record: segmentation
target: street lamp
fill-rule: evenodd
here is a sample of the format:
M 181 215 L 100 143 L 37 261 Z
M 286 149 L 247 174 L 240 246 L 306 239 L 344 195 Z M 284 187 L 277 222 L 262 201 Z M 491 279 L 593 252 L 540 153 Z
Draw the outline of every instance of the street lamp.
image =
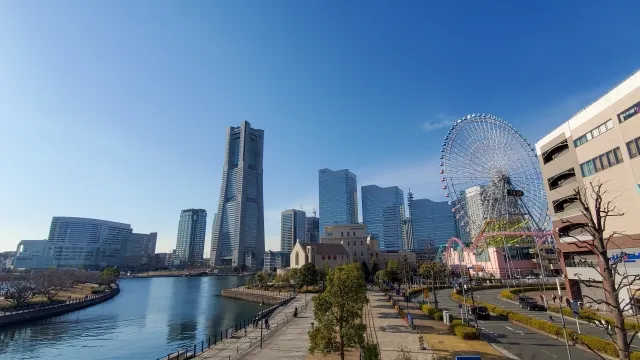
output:
M 262 350 L 263 346 L 263 320 L 264 316 L 263 312 L 264 300 L 262 300 L 260 304 L 261 309 L 260 316 L 260 347 Z

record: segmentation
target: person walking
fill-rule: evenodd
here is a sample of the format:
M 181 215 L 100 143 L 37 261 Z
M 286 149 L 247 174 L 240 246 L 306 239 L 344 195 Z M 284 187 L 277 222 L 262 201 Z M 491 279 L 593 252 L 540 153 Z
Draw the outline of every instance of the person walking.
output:
M 265 325 L 266 330 L 269 330 L 270 329 L 270 325 L 268 319 L 269 318 L 266 318 L 264 319 Z
M 557 297 L 555 294 L 554 294 L 552 297 L 553 302 L 555 305 Z

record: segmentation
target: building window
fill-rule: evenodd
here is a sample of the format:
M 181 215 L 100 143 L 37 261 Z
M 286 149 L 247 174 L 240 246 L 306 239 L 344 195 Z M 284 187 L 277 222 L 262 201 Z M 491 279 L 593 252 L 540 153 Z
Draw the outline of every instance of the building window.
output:
M 357 257 L 357 253 L 358 252 L 354 251 L 354 257 Z
M 586 143 L 596 137 L 613 128 L 613 123 L 610 118 L 608 121 L 602 124 L 583 135 L 574 140 L 574 145 L 576 148 Z
M 361 251 L 361 256 L 364 256 L 363 251 Z
M 348 243 L 348 246 L 350 246 L 350 241 L 346 242 Z
M 299 264 L 299 252 L 296 252 L 295 257 L 295 265 L 298 266 Z
M 363 240 L 361 240 L 360 244 L 363 245 Z
M 344 236 L 344 232 L 341 232 L 341 236 L 345 237 Z
M 640 137 L 626 143 L 627 147 L 630 158 L 634 158 L 638 156 L 639 151 L 640 147 Z
M 322 255 L 321 258 L 323 260 L 325 260 L 325 255 Z
M 333 260 L 336 260 L 337 258 L 337 257 L 335 254 L 333 257 Z
M 623 162 L 621 151 L 619 147 L 613 149 L 590 160 L 585 162 L 580 165 L 583 177 L 589 176 L 613 166 Z
M 622 123 L 628 120 L 633 117 L 639 113 L 640 113 L 640 102 L 638 102 L 624 111 L 618 115 L 619 122 Z

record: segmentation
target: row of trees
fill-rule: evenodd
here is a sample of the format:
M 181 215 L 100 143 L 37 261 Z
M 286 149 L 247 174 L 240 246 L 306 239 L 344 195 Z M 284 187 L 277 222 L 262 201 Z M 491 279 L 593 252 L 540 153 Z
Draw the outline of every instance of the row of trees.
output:
M 50 302 L 54 301 L 60 292 L 73 287 L 77 284 L 84 283 L 91 283 L 103 286 L 109 286 L 116 282 L 120 272 L 114 268 L 107 268 L 101 272 L 92 272 L 76 269 L 65 269 L 51 268 L 43 271 L 28 273 L 0 273 L 0 295 L 14 307 L 20 307 L 25 305 L 32 299 L 37 296 L 41 296 Z
M 263 271 L 256 273 L 253 278 L 253 283 L 261 288 L 268 287 L 269 283 L 272 283 L 276 285 L 294 286 L 299 289 L 310 286 L 314 286 L 318 284 L 319 281 L 323 281 L 326 277 L 326 271 L 323 269 L 316 268 L 314 264 L 308 263 L 299 268 L 292 268 L 288 271 L 282 274 L 275 275 L 271 272 Z

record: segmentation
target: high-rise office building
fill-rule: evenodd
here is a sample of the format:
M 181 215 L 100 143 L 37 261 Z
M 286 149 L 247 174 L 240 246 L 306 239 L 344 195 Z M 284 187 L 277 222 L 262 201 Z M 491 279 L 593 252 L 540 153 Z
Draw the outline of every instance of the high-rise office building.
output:
M 358 224 L 358 207 L 357 182 L 356 175 L 346 169 L 333 171 L 329 169 L 319 169 L 319 209 L 320 215 L 319 220 L 320 232 L 320 236 L 324 236 L 324 227 L 339 224 Z
M 122 266 L 124 259 L 124 250 L 132 232 L 131 225 L 127 224 L 96 219 L 73 217 L 52 217 L 48 240 L 23 240 L 18 245 L 17 254 L 14 265 L 17 268 L 77 267 L 81 266 L 90 269 L 97 269 L 108 266 Z
M 484 186 L 475 186 L 460 192 L 458 203 L 460 210 L 459 218 L 456 219 L 460 239 L 465 243 L 473 241 L 480 232 L 486 220 L 487 214 L 485 214 L 486 205 L 482 198 Z
M 319 218 L 315 216 L 311 216 L 306 218 L 306 228 L 304 242 L 311 243 L 317 243 L 320 241 L 319 232 Z M 315 210 L 314 213 L 315 215 Z
M 288 209 L 281 212 L 281 252 L 290 253 L 295 245 L 299 241 L 304 241 L 306 226 L 306 214 L 303 210 Z
M 403 191 L 396 186 L 383 188 L 376 185 L 361 186 L 363 221 L 367 226 L 370 233 L 377 238 L 381 250 L 402 250 L 405 239 L 405 234 L 402 223 L 405 216 Z
M 212 266 L 220 266 L 231 267 L 244 265 L 254 270 L 262 266 L 262 259 L 265 249 L 263 190 L 263 154 L 264 130 L 252 128 L 249 122 L 245 121 L 238 127 L 228 127 L 225 156 L 219 202 L 212 233 L 212 238 L 210 262 Z
M 197 265 L 202 264 L 204 252 L 204 247 L 206 228 L 206 222 L 207 212 L 203 209 L 186 209 L 181 212 L 178 230 L 176 246 L 176 260 L 183 264 Z
M 458 237 L 456 221 L 452 208 L 447 201 L 435 202 L 428 199 L 413 199 L 411 195 L 409 198 L 409 207 L 413 236 L 413 248 L 410 250 L 422 250 L 431 245 L 438 246 L 442 244 L 446 244 L 451 237 Z
M 154 232 L 149 234 L 139 233 L 132 233 L 125 245 L 124 256 L 124 266 L 129 267 L 150 266 L 152 265 L 156 247 L 157 233 Z

